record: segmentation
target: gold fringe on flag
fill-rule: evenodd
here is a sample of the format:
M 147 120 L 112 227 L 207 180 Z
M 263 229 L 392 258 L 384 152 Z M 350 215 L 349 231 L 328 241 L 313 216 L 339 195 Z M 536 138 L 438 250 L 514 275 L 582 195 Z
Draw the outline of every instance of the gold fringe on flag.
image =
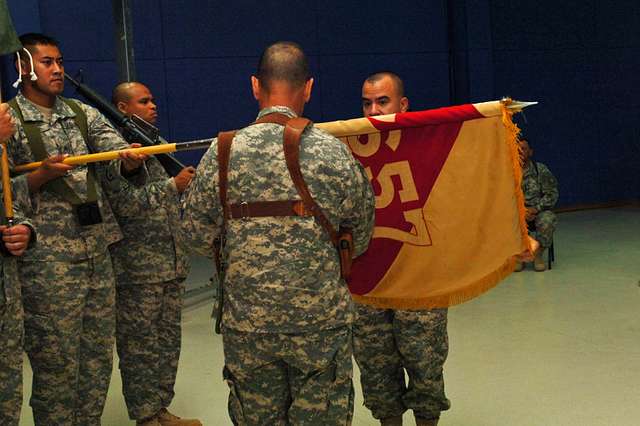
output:
M 371 297 L 355 295 L 351 295 L 356 302 L 384 309 L 398 309 L 417 310 L 441 308 L 446 308 L 466 302 L 481 295 L 494 287 L 513 272 L 515 265 L 515 257 L 506 260 L 502 266 L 484 277 L 470 284 L 463 289 L 440 296 L 433 296 L 425 298 L 401 299 L 393 298 Z
M 522 237 L 522 251 L 533 251 L 528 236 L 528 230 L 526 222 L 526 210 L 524 202 L 524 195 L 522 190 L 523 168 L 522 160 L 520 155 L 521 151 L 519 144 L 519 138 L 521 130 L 513 121 L 512 117 L 515 112 L 507 108 L 512 101 L 509 97 L 501 102 L 502 112 L 502 121 L 505 128 L 505 141 L 511 152 L 515 186 L 514 188 L 519 215 L 520 230 Z

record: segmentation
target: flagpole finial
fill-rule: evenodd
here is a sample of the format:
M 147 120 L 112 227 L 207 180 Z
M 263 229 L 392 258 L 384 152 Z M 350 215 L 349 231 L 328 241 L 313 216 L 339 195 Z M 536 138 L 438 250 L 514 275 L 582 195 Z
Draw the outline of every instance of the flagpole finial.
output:
M 516 112 L 520 111 L 529 106 L 536 105 L 540 102 L 534 101 L 520 101 L 514 100 L 509 97 L 503 97 L 500 101 L 508 110 Z

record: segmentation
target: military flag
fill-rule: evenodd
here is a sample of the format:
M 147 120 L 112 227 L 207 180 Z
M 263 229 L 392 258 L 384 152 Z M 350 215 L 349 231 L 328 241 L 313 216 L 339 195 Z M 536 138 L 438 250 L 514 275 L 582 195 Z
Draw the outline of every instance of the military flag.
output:
M 22 46 L 15 31 L 7 6 L 6 0 L 0 0 L 0 55 L 12 53 L 22 48 Z
M 513 271 L 516 255 L 529 249 L 521 188 L 521 171 L 517 143 L 517 127 L 513 124 L 507 102 L 496 101 L 422 111 L 315 124 L 345 141 L 364 166 L 373 186 L 376 197 L 376 224 L 372 241 L 366 253 L 355 260 L 350 281 L 350 290 L 357 301 L 377 306 L 400 309 L 446 307 L 466 301 L 487 291 Z

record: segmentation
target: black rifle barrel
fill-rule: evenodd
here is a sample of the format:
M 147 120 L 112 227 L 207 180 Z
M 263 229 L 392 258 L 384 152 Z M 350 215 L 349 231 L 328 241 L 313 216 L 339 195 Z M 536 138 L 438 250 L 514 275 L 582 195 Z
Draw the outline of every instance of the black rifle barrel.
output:
M 125 130 L 132 138 L 136 142 L 138 142 L 145 146 L 157 145 L 159 141 L 152 139 L 130 118 L 121 112 L 114 106 L 100 95 L 84 84 L 77 81 L 65 73 L 65 78 L 69 81 L 84 98 L 92 104 L 113 122 L 117 126 Z M 157 154 L 156 157 L 170 176 L 175 176 L 186 166 L 174 157 L 168 154 Z

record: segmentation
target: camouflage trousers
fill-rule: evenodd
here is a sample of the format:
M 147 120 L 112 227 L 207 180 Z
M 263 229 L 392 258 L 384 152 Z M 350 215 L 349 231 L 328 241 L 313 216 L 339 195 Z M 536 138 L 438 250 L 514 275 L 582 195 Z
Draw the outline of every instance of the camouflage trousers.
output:
M 313 333 L 295 334 L 242 333 L 227 329 L 223 331 L 225 362 L 223 376 L 230 389 L 228 409 L 234 425 L 319 425 L 350 425 L 353 413 L 352 354 L 350 328 L 346 327 Z
M 59 262 L 19 262 L 25 316 L 25 346 L 33 371 L 32 395 L 30 401 L 36 425 L 56 426 L 61 425 L 93 426 L 99 425 L 111 377 L 115 326 L 115 282 L 110 255 L 106 254 L 75 263 Z
M 0 304 L 0 425 L 7 426 L 17 426 L 19 422 L 22 400 L 22 380 L 23 326 L 23 314 L 20 300 L 13 300 Z
M 531 224 L 535 224 L 535 237 L 542 247 L 546 249 L 550 247 L 553 240 L 553 234 L 555 230 L 557 221 L 555 213 L 549 210 L 543 210 L 537 214 L 535 218 L 532 222 L 528 222 L 529 228 L 531 228 Z
M 119 363 L 123 386 L 123 392 L 130 418 L 138 420 L 153 416 L 162 408 L 169 406 L 174 396 L 174 390 L 181 344 L 181 317 L 183 286 L 183 279 L 155 284 L 127 284 L 119 282 L 116 291 L 116 338 Z
M 374 418 L 380 419 L 402 415 L 408 409 L 412 409 L 416 417 L 427 419 L 438 418 L 441 411 L 447 410 L 451 405 L 445 395 L 443 373 L 443 366 L 448 353 L 447 318 L 447 309 L 438 309 L 417 311 L 378 309 L 357 303 L 357 318 L 353 327 L 353 337 L 354 355 L 360 371 L 365 406 L 370 409 Z M 408 387 L 405 382 L 405 369 L 409 378 Z

